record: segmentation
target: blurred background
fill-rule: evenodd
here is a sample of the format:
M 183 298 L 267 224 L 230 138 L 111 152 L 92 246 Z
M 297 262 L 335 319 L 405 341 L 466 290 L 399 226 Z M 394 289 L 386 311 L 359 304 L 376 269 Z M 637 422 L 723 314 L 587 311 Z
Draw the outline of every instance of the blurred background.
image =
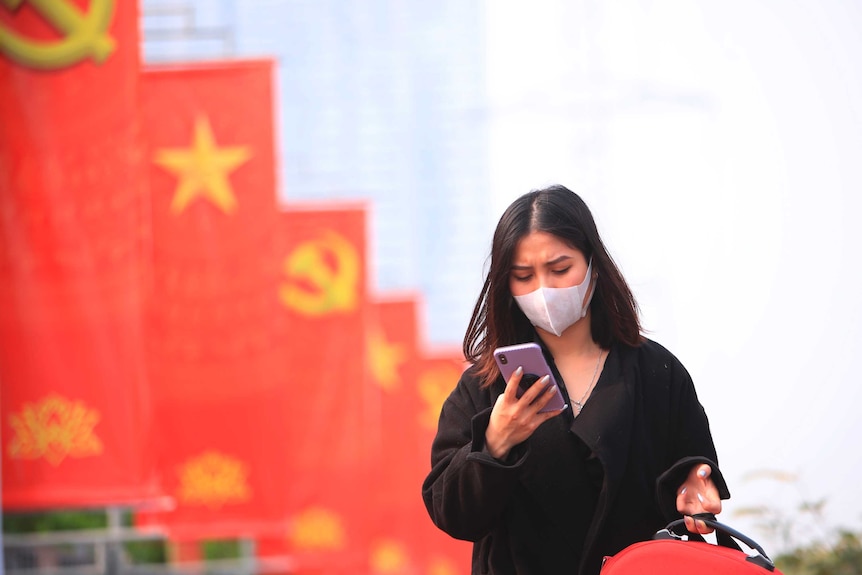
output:
M 174 567 L 224 553 L 249 560 L 241 569 L 291 572 L 462 573 L 468 569 L 463 545 L 433 565 L 432 550 L 449 544 L 424 532 L 419 487 L 433 430 L 426 427 L 395 448 L 419 453 L 403 501 L 358 505 L 326 499 L 324 485 L 343 487 L 344 474 L 368 473 L 368 486 L 400 461 L 386 461 L 387 439 L 407 404 L 389 402 L 371 351 L 335 365 L 348 347 L 374 348 L 371 328 L 358 327 L 366 343 L 351 339 L 342 317 L 316 325 L 304 315 L 282 317 L 260 301 L 278 274 L 299 261 L 315 225 L 341 233 L 357 247 L 361 301 L 359 325 L 409 326 L 410 354 L 381 357 L 411 358 L 403 389 L 422 389 L 422 362 L 457 364 L 463 335 L 482 282 L 494 226 L 506 205 L 525 191 L 558 182 L 582 195 L 640 304 L 647 335 L 670 349 L 690 371 L 711 423 L 723 470 L 733 494 L 720 519 L 759 540 L 772 555 L 837 548 L 862 530 L 862 499 L 854 489 L 862 470 L 859 374 L 855 368 L 862 343 L 860 284 L 862 153 L 862 5 L 844 0 L 802 4 L 774 0 L 730 1 L 471 1 L 138 0 L 137 11 L 112 0 L 64 1 L 79 18 L 61 18 L 37 1 L 0 7 L 0 90 L 6 93 L 0 127 L 5 310 L 2 346 L 4 529 L 13 530 L 59 509 L 109 509 L 92 541 L 167 540 Z M 295 446 L 321 439 L 339 455 L 336 463 L 280 445 L 253 457 L 291 459 L 293 467 L 271 471 L 273 479 L 304 471 L 310 479 L 245 514 L 171 495 L 184 454 L 154 450 L 155 479 L 144 460 L 110 486 L 137 484 L 136 492 L 99 497 L 107 488 L 87 483 L 86 456 L 41 464 L 10 454 L 30 407 L 53 413 L 71 413 L 45 403 L 58 379 L 92 382 L 94 372 L 107 383 L 121 376 L 140 382 L 135 401 L 106 383 L 89 399 L 91 407 L 109 395 L 141 451 L 184 435 L 199 450 L 207 433 L 189 422 L 231 420 L 231 406 L 256 422 L 236 425 Z M 52 305 L 72 306 L 91 283 L 95 294 L 114 294 L 118 285 L 144 286 L 118 305 L 154 310 L 116 323 L 101 312 L 66 315 L 109 341 L 83 368 L 51 350 L 73 332 L 51 321 Z M 184 149 L 192 140 L 199 149 L 230 148 L 219 165 L 268 197 L 244 221 L 242 182 L 230 179 L 237 208 L 192 195 L 178 205 Z M 15 42 L 74 42 L 75 22 L 95 22 L 106 6 L 117 47 L 105 64 L 74 60 L 57 73 L 19 56 L 38 53 Z M 76 246 L 76 265 L 54 262 L 51 274 L 28 261 L 93 232 L 111 212 L 110 242 L 127 241 L 128 272 L 103 285 L 96 261 L 103 238 Z M 377 537 L 384 527 L 362 527 L 352 554 L 336 553 L 339 531 L 321 509 L 339 509 L 346 524 L 375 508 L 422 544 Z M 136 191 L 103 211 L 70 208 L 69 191 L 109 179 Z M 274 390 L 309 386 L 321 371 L 303 371 L 303 380 L 270 375 L 319 358 L 329 381 L 301 407 Z M 361 412 L 330 426 L 344 379 L 358 372 L 364 383 L 350 397 Z M 229 324 L 259 334 L 265 317 L 266 342 L 232 346 L 207 340 Z M 125 141 L 131 151 L 115 155 L 125 168 L 73 176 L 61 166 L 97 165 Z M 27 570 L 36 564 L 10 565 L 11 554 L 37 545 L 17 532 L 5 534 L 6 568 Z M 244 368 L 252 372 L 273 412 L 261 415 Z M 282 355 L 272 351 L 310 337 L 319 348 Z M 424 405 L 438 405 L 456 379 L 443 379 Z M 229 552 L 200 550 L 203 540 L 239 541 Z M 348 266 L 332 240 L 319 261 Z M 302 544 L 297 524 L 311 506 L 311 539 Z M 369 434 L 349 445 L 335 438 L 356 426 Z M 215 317 L 215 307 L 244 298 L 247 304 Z M 58 295 L 45 287 L 60 277 L 72 287 Z M 224 228 L 218 219 L 231 212 L 243 223 Z M 261 176 L 240 175 L 265 156 Z M 110 80 L 97 76 L 123 56 Z M 67 152 L 97 140 L 91 153 Z M 108 553 L 101 566 L 126 565 Z M 93 276 L 80 285 L 76 268 Z M 242 149 L 243 136 L 262 144 Z M 72 197 L 88 203 L 92 189 Z M 128 221 L 114 217 L 130 205 Z M 82 491 L 63 492 L 64 480 Z M 144 164 L 141 179 L 128 175 Z

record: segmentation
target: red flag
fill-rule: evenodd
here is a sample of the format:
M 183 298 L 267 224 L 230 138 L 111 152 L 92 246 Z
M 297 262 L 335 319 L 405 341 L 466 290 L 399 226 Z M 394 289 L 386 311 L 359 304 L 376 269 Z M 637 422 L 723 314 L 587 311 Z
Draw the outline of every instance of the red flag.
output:
M 287 514 L 285 487 L 289 480 L 287 463 L 288 445 L 282 442 L 284 402 L 289 401 L 284 353 L 287 331 L 280 313 L 277 286 L 280 261 L 281 233 L 275 199 L 271 61 L 250 61 L 149 69 L 144 73 L 142 89 L 147 158 L 152 186 L 153 242 L 153 286 L 150 310 L 149 358 L 159 442 L 158 459 L 162 486 L 175 505 L 170 511 L 138 514 L 138 523 L 163 525 L 174 540 L 284 533 Z
M 437 416 L 443 401 L 457 381 L 464 366 L 460 350 L 441 350 L 429 355 L 419 343 L 421 331 L 417 324 L 417 298 L 408 296 L 400 298 L 381 297 L 373 306 L 375 320 L 368 339 L 369 347 L 368 363 L 373 374 L 372 380 L 382 390 L 381 431 L 383 448 L 379 476 L 373 483 L 369 506 L 375 519 L 371 526 L 373 533 L 368 549 L 370 574 L 409 573 L 455 574 L 463 572 L 469 564 L 471 545 L 450 538 L 433 525 L 422 502 L 420 487 L 430 468 L 430 445 L 436 430 Z
M 138 21 L 135 3 L 93 0 L 85 7 L 69 0 L 26 3 L 12 0 L 0 8 L 0 213 L 0 299 L 0 380 L 2 386 L 3 506 L 9 508 L 97 505 L 134 501 L 156 495 L 147 445 L 149 413 L 145 381 L 141 288 L 145 274 L 147 228 L 138 123 L 139 85 Z
M 377 415 L 377 395 L 365 385 L 364 342 L 367 308 L 366 297 L 366 209 L 364 204 L 337 206 L 292 204 L 282 215 L 286 245 L 282 259 L 278 296 L 292 336 L 285 351 L 286 367 L 290 374 L 290 396 L 288 424 L 291 437 L 302 438 L 293 448 L 291 463 L 297 475 L 293 483 L 292 496 L 295 501 L 306 500 L 303 489 L 310 495 L 326 490 L 314 478 L 301 475 L 305 471 L 316 473 L 322 470 L 343 470 L 364 463 L 379 447 L 369 442 L 365 430 Z
M 364 363 L 366 316 L 366 256 L 367 248 L 366 209 L 364 205 L 292 205 L 282 216 L 286 240 L 278 292 L 292 337 L 285 351 L 285 367 L 289 375 L 287 387 L 290 398 L 284 414 L 285 430 L 284 441 L 290 445 L 291 480 L 287 486 L 292 523 L 282 542 L 296 562 L 295 573 L 351 573 L 362 569 L 366 560 L 368 509 L 366 501 L 372 471 L 379 458 L 379 395 L 367 384 Z
M 418 444 L 416 414 L 419 409 L 419 399 L 415 392 L 415 383 L 420 358 L 417 302 L 419 297 L 414 294 L 378 295 L 371 306 L 371 320 L 367 331 L 366 344 L 367 363 L 371 385 L 379 391 L 381 399 L 380 422 L 381 449 L 382 457 L 370 505 L 374 509 L 390 509 L 404 515 L 405 506 L 412 509 L 412 504 L 417 503 L 417 485 L 421 483 L 422 464 L 428 458 Z M 388 526 L 395 527 L 391 520 L 386 520 Z
M 419 490 L 422 481 L 430 470 L 430 447 L 436 432 L 438 419 L 443 403 L 457 383 L 466 366 L 460 349 L 447 349 L 442 348 L 431 351 L 424 351 L 419 361 L 414 390 L 419 400 L 418 410 L 414 413 L 417 432 L 418 451 L 421 455 Z M 417 497 L 421 511 L 414 526 L 414 545 L 428 573 L 453 574 L 465 571 L 470 564 L 471 544 L 464 541 L 453 539 L 433 525 L 422 503 L 420 490 Z

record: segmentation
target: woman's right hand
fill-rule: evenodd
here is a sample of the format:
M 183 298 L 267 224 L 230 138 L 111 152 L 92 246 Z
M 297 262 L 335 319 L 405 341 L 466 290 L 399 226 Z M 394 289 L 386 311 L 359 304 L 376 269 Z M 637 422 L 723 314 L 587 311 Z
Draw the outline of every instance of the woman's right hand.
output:
M 493 457 L 499 460 L 505 459 L 512 448 L 526 440 L 544 422 L 560 414 L 564 409 L 542 413 L 540 412 L 556 394 L 555 386 L 546 389 L 549 379 L 546 375 L 533 385 L 518 399 L 517 390 L 523 375 L 523 370 L 520 366 L 510 378 L 503 393 L 497 399 L 492 410 L 489 423 L 485 435 L 485 444 L 488 451 Z

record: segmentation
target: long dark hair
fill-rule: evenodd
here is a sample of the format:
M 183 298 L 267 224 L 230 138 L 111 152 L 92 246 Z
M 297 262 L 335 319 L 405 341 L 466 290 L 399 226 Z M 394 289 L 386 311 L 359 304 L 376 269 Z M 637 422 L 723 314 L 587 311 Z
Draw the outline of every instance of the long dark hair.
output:
M 497 225 L 493 238 L 489 270 L 475 307 L 463 341 L 463 352 L 468 361 L 475 363 L 485 386 L 490 385 L 499 374 L 492 355 L 496 347 L 531 341 L 534 336 L 534 328 L 515 302 L 509 287 L 510 270 L 518 241 L 531 232 L 538 231 L 550 233 L 582 252 L 588 261 L 592 258 L 593 271 L 598 273 L 590 306 L 592 338 L 605 349 L 618 342 L 637 347 L 642 340 L 637 303 L 627 283 L 602 242 L 590 210 L 578 195 L 560 184 L 523 194 L 507 208 Z

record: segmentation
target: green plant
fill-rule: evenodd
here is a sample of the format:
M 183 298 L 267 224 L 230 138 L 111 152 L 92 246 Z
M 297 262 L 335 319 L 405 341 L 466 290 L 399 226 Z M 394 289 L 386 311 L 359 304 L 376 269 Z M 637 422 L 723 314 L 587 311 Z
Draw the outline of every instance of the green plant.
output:
M 3 533 L 31 533 L 85 529 L 101 529 L 106 527 L 108 523 L 106 513 L 102 510 L 76 510 L 72 511 L 54 511 L 23 513 L 3 512 Z
M 203 542 L 202 551 L 204 560 L 236 559 L 241 557 L 241 553 L 240 542 L 236 540 L 211 540 Z
M 862 574 L 862 539 L 858 533 L 843 530 L 838 533 L 836 540 L 830 544 L 819 543 L 799 548 L 776 558 L 776 566 L 786 575 L 857 575 Z
M 862 534 L 846 528 L 829 528 L 825 516 L 826 498 L 810 500 L 801 493 L 797 476 L 785 472 L 770 470 L 759 470 L 746 475 L 745 480 L 765 479 L 792 488 L 793 498 L 800 502 L 793 506 L 779 508 L 773 505 L 752 506 L 736 510 L 733 515 L 754 518 L 756 526 L 764 535 L 778 543 L 781 551 L 774 557 L 776 567 L 786 575 L 862 575 Z M 778 489 L 771 491 L 776 500 L 788 500 L 777 496 Z

